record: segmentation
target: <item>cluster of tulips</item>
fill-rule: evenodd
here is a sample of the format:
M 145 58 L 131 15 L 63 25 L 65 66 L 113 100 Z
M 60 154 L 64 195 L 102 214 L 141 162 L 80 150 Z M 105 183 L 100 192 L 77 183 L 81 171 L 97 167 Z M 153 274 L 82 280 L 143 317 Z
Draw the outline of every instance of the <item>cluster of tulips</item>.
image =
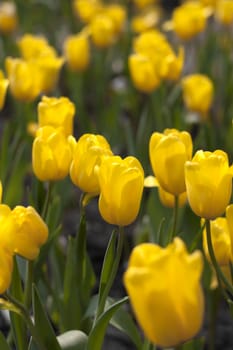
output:
M 20 2 L 5 1 L 0 4 L 0 33 L 5 56 L 1 58 L 0 85 L 0 106 L 2 119 L 0 161 L 0 225 L 1 242 L 0 251 L 0 308 L 10 311 L 11 327 L 7 338 L 0 333 L 1 350 L 36 350 L 101 350 L 107 326 L 111 322 L 129 336 L 138 350 L 151 350 L 157 347 L 191 350 L 203 348 L 205 342 L 209 342 L 209 350 L 214 350 L 214 329 L 210 330 L 208 340 L 203 337 L 202 329 L 205 314 L 214 310 L 207 310 L 207 298 L 212 298 L 217 289 L 232 311 L 233 295 L 233 269 L 232 136 L 232 116 L 233 106 L 230 97 L 233 80 L 228 76 L 233 66 L 231 62 L 232 52 L 233 0 L 207 0 L 185 1 L 167 15 L 157 0 L 133 0 L 127 4 L 120 2 L 109 3 L 97 0 L 75 0 L 69 5 L 76 26 L 74 31 L 62 36 L 58 46 L 52 45 L 47 37 L 37 33 L 21 31 Z M 114 227 L 106 250 L 96 295 L 92 293 L 96 279 L 87 247 L 86 209 L 96 198 L 101 219 Z M 153 212 L 173 213 L 173 219 L 163 229 L 163 216 L 146 237 L 141 237 L 129 253 L 122 280 L 127 296 L 119 300 L 112 298 L 110 292 L 119 266 L 126 237 L 124 229 L 128 225 L 139 237 L 145 220 L 153 221 L 148 212 L 151 198 L 155 198 Z M 76 237 L 61 235 L 63 213 L 73 200 L 76 188 L 82 193 L 77 211 L 80 218 Z M 20 187 L 28 187 L 16 197 L 18 182 L 14 188 L 15 193 L 9 195 L 17 171 L 21 180 Z M 194 220 L 186 228 L 181 222 L 181 211 Z M 224 79 L 228 79 L 224 95 L 219 85 Z M 88 120 L 88 113 L 93 113 L 96 118 Z M 123 308 L 128 301 L 133 310 Z M 99 122 L 106 132 L 99 132 Z M 60 9 L 66 7 L 61 0 Z M 214 56 L 209 58 L 208 48 Z

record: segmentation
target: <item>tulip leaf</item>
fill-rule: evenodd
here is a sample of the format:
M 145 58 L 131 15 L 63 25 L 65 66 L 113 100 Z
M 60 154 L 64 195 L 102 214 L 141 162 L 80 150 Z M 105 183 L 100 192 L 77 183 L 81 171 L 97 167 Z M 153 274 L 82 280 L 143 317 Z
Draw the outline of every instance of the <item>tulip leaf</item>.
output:
M 124 297 L 124 298 L 116 302 L 112 305 L 98 318 L 96 323 L 94 327 L 91 331 L 88 338 L 88 341 L 86 350 L 100 350 L 102 349 L 102 345 L 106 331 L 106 329 L 111 319 L 115 313 L 128 299 L 128 297 Z
M 47 314 L 45 310 L 42 302 L 40 298 L 39 293 L 35 285 L 33 285 L 33 308 L 35 320 L 35 327 L 37 331 L 37 332 L 44 344 L 47 349 L 60 350 L 61 350 L 54 331 L 52 326 L 48 318 Z
M 3 350 L 11 350 L 3 334 L 2 333 L 1 331 L 0 334 L 0 349 Z
M 204 337 L 199 338 L 195 339 L 194 339 L 182 345 L 182 350 L 202 350 L 204 349 L 204 345 L 205 341 L 204 342 Z
M 58 336 L 57 339 L 62 350 L 84 350 L 86 349 L 87 339 L 87 335 L 83 332 L 79 330 L 70 330 Z

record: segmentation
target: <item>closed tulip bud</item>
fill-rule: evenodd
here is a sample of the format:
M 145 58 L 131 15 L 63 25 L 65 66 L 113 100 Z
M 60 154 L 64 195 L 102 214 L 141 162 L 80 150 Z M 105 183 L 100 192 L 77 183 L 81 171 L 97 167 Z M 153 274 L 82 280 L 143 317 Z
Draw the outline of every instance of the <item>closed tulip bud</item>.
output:
M 15 2 L 3 1 L 0 5 L 0 32 L 4 33 L 5 34 L 9 34 L 11 33 L 17 28 L 18 24 L 18 18 L 16 6 L 14 3 Z
M 75 105 L 66 97 L 58 97 L 60 98 L 43 96 L 41 100 L 38 105 L 38 117 L 39 127 L 47 126 L 51 126 L 55 128 L 61 128 L 61 129 L 67 137 L 73 133 L 73 120 L 75 112 Z
M 72 153 L 70 145 L 67 138 L 61 130 L 54 128 L 50 126 L 45 126 L 38 129 L 37 134 L 34 140 L 32 150 L 32 162 L 33 170 L 36 176 L 42 181 L 54 181 L 64 179 L 68 174 L 71 161 L 72 157 Z
M 110 224 L 121 226 L 125 226 L 131 224 L 137 217 L 139 210 L 142 196 L 144 181 L 144 173 L 140 163 L 135 157 L 127 157 L 124 159 L 118 156 L 114 156 L 103 159 L 98 173 L 100 189 L 99 208 L 100 213 L 104 220 Z
M 75 35 L 71 35 L 67 37 L 64 43 L 64 55 L 66 59 L 68 66 L 72 71 L 79 72 L 85 71 L 88 66 L 90 62 L 90 46 L 88 36 L 82 33 L 80 33 Z
M 118 4 L 110 4 L 105 7 L 105 12 L 112 20 L 114 24 L 115 32 L 117 34 L 121 32 L 123 30 L 126 18 L 126 8 Z
M 5 101 L 6 94 L 9 83 L 9 80 L 5 78 L 2 70 L 0 70 L 0 111 L 3 108 Z
M 12 245 L 14 253 L 20 255 L 25 258 L 31 260 L 36 259 L 39 253 L 41 246 L 47 241 L 48 235 L 48 228 L 46 224 L 34 208 L 30 206 L 26 207 L 21 206 L 17 206 L 12 210 L 11 215 L 13 218 L 15 226 L 13 231 L 11 233 Z
M 124 275 L 124 283 L 130 299 L 131 304 L 139 324 L 142 328 L 147 338 L 156 345 L 166 348 L 175 346 L 192 338 L 198 333 L 202 325 L 204 309 L 204 298 L 200 280 L 203 268 L 203 262 L 201 253 L 198 250 L 191 254 L 188 253 L 184 244 L 180 238 L 175 238 L 174 241 L 165 248 L 159 246 L 151 243 L 146 243 L 140 244 L 133 249 L 129 261 L 128 267 Z
M 138 90 L 143 92 L 146 93 L 150 93 L 153 91 L 160 85 L 161 81 L 157 71 L 156 70 L 152 60 L 148 57 L 144 55 L 140 54 L 133 54 L 129 56 L 129 69 L 131 78 L 134 85 Z
M 3 294 L 9 287 L 11 282 L 11 278 L 13 269 L 13 257 L 8 250 L 6 250 L 2 247 L 0 247 L 0 267 L 1 265 L 0 272 L 0 294 Z
M 105 48 L 110 46 L 113 45 L 116 39 L 116 36 L 114 23 L 111 17 L 104 13 L 102 13 L 94 17 L 90 24 L 90 30 L 91 38 L 95 46 L 99 48 Z
M 206 219 L 214 219 L 222 215 L 225 211 L 231 197 L 232 187 L 232 171 L 229 165 L 227 154 L 221 150 L 217 150 L 213 152 L 199 150 L 195 154 L 192 160 L 185 163 L 185 177 L 188 200 L 192 210 L 197 215 Z
M 74 0 L 73 4 L 74 8 L 74 10 L 77 15 L 83 22 L 88 23 L 101 11 L 103 6 L 101 2 L 98 0 Z
M 231 25 L 233 21 L 233 1 L 231 0 L 219 0 L 216 7 L 215 14 L 216 20 L 225 25 Z
M 47 40 L 45 37 L 26 33 L 17 41 L 17 44 L 19 48 L 21 56 L 26 60 L 36 59 L 39 57 L 56 57 L 56 52 L 54 48 L 49 45 Z
M 198 112 L 205 117 L 212 104 L 213 100 L 214 88 L 213 83 L 207 76 L 200 74 L 193 74 L 188 76 L 187 76 L 182 79 L 182 84 L 183 96 L 184 102 L 187 108 L 193 111 Z
M 214 252 L 217 262 L 221 266 L 229 265 L 229 262 L 233 260 L 232 242 L 233 238 L 232 233 L 229 228 L 227 218 L 225 217 L 219 217 L 214 220 L 210 220 L 211 230 L 211 238 Z M 203 248 L 207 259 L 211 262 L 209 254 L 207 242 L 206 229 L 204 229 L 203 234 Z
M 193 146 L 191 137 L 189 133 L 185 131 L 179 131 L 175 129 L 165 129 L 164 133 L 154 132 L 150 138 L 149 147 L 149 153 L 151 165 L 154 173 L 160 185 L 165 191 L 177 196 L 186 191 L 184 171 L 184 165 L 186 161 L 191 160 Z
M 149 7 L 149 9 L 138 15 L 133 17 L 131 21 L 131 26 L 132 30 L 136 33 L 141 33 L 147 31 L 151 29 L 157 25 L 159 21 L 161 16 L 161 12 L 159 8 L 155 7 Z
M 41 91 L 41 87 L 42 77 L 37 65 L 32 61 L 26 61 L 19 58 L 15 58 L 7 57 L 5 61 L 5 65 L 8 79 L 9 79 L 9 88 L 13 96 L 18 100 L 27 102 L 34 101 Z
M 45 93 L 50 93 L 55 87 L 58 81 L 59 77 L 60 71 L 65 61 L 63 57 L 39 57 L 33 64 L 37 65 L 41 75 L 41 92 Z
M 70 168 L 70 175 L 72 182 L 84 192 L 94 194 L 98 194 L 99 192 L 98 169 L 104 157 L 112 156 L 112 152 L 109 144 L 105 138 L 101 135 L 89 134 L 83 134 L 76 143 L 74 141 L 73 150 L 73 159 Z

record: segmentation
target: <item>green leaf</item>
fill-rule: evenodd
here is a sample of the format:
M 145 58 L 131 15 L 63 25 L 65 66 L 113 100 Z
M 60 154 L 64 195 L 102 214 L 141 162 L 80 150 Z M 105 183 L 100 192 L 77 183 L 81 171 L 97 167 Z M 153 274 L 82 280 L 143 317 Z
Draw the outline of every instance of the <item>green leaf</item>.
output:
M 182 345 L 182 350 L 203 350 L 204 348 L 204 337 L 202 337 L 200 338 L 194 339 Z
M 106 331 L 106 329 L 110 321 L 114 314 L 128 299 L 128 297 L 124 297 L 124 298 L 116 302 L 107 309 L 98 319 L 94 327 L 90 333 L 88 338 L 87 349 L 88 350 L 101 350 L 102 346 L 102 345 Z
M 61 350 L 54 331 L 52 326 L 48 318 L 47 314 L 45 310 L 42 302 L 40 298 L 39 294 L 35 285 L 33 285 L 33 308 L 35 320 L 35 327 L 37 332 L 44 344 L 47 349 L 60 350 Z
M 0 349 L 3 350 L 11 350 L 3 334 L 0 332 Z
M 86 349 L 87 339 L 88 339 L 87 335 L 83 332 L 79 330 L 70 330 L 58 336 L 57 339 L 62 350 L 84 350 Z

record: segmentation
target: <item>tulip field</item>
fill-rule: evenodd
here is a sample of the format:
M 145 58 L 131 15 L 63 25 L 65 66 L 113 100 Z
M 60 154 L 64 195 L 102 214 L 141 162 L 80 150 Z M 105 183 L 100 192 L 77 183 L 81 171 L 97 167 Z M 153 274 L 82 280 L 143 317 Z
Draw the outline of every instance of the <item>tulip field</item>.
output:
M 0 2 L 0 291 L 0 350 L 160 350 L 233 350 L 233 199 L 232 195 L 233 151 L 233 0 L 189 0 L 177 2 L 162 0 L 5 0 Z M 110 329 L 120 335 L 112 343 L 108 342 Z

